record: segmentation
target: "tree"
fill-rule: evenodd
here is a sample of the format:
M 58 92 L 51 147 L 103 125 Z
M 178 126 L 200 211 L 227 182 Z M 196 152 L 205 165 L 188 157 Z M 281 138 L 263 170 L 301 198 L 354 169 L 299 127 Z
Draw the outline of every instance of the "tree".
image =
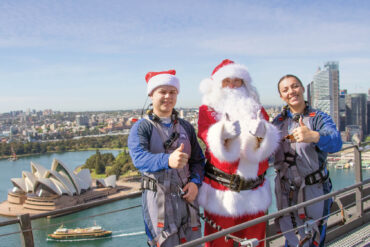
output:
M 101 174 L 105 172 L 105 166 L 104 166 L 102 157 L 98 149 L 96 152 L 95 163 L 95 167 L 94 165 L 95 171 L 96 174 Z
M 118 154 L 113 163 L 113 165 L 106 170 L 106 174 L 107 176 L 115 174 L 117 178 L 121 175 L 124 173 L 123 172 L 122 170 L 126 163 L 127 163 L 129 156 L 122 152 Z

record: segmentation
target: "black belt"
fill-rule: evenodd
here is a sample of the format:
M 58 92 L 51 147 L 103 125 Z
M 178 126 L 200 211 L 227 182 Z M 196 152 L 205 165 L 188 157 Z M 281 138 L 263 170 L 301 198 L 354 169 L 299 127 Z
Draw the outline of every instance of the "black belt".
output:
M 319 183 L 323 183 L 324 182 L 328 179 L 329 175 L 329 171 L 326 172 L 324 168 L 322 168 L 310 174 L 305 177 L 305 184 L 307 185 L 311 185 Z
M 207 161 L 205 168 L 205 176 L 217 182 L 233 191 L 239 192 L 242 190 L 249 190 L 254 189 L 263 184 L 264 180 L 264 176 L 265 174 L 260 175 L 255 179 L 246 179 L 236 174 L 229 174 L 217 168 L 211 164 Z
M 147 176 L 142 176 L 141 179 L 141 188 L 139 189 L 143 190 L 147 189 L 151 190 L 155 192 L 157 191 L 157 184 L 156 186 L 157 181 L 156 180 L 151 178 Z
M 150 177 L 143 175 L 142 174 L 141 181 L 141 186 L 140 190 L 150 190 L 156 192 L 157 192 L 157 185 L 158 181 Z M 181 188 L 179 185 L 172 183 L 170 185 L 170 191 L 168 192 L 175 193 L 179 193 L 181 192 Z

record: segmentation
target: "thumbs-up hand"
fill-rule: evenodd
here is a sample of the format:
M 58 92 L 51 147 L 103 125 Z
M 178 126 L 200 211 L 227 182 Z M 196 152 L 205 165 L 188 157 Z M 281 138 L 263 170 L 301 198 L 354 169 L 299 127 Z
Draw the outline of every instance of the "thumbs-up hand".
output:
M 320 136 L 319 132 L 315 131 L 313 131 L 310 129 L 304 124 L 302 116 L 301 116 L 299 120 L 299 127 L 294 129 L 292 135 L 293 133 L 294 138 L 296 141 L 297 142 L 312 143 L 310 142 L 316 143 L 319 141 L 320 137 Z
M 299 123 L 300 127 L 306 127 L 306 126 L 303 122 L 303 120 L 302 115 L 299 119 Z
M 265 134 L 266 134 L 266 130 L 265 121 L 264 121 L 260 119 L 254 120 L 254 119 L 249 122 L 249 127 L 250 131 L 249 131 L 253 136 L 258 137 L 264 138 Z
M 169 158 L 169 167 L 176 169 L 178 169 L 182 168 L 187 164 L 188 160 L 189 157 L 187 153 L 183 152 L 184 148 L 184 144 L 182 142 L 181 145 L 172 153 L 171 154 Z
M 228 116 L 227 114 L 226 114 L 223 120 L 224 125 L 223 126 L 222 138 L 225 140 L 228 139 L 233 139 L 240 135 L 241 131 L 240 125 L 239 121 L 231 121 Z

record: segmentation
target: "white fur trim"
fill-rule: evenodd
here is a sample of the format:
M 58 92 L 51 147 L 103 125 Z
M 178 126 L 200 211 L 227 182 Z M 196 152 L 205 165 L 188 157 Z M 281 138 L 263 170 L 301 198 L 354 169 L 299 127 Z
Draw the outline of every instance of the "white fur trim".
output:
M 269 181 L 266 179 L 263 185 L 254 190 L 246 190 L 239 193 L 228 190 L 224 191 L 215 189 L 208 184 L 204 182 L 201 187 L 198 196 L 198 202 L 204 209 L 213 214 L 229 217 L 237 217 L 242 216 L 248 214 L 255 214 L 262 211 L 266 211 L 270 205 L 272 198 L 270 186 Z
M 246 130 L 242 131 L 241 137 L 243 141 L 242 142 L 241 147 L 242 151 L 241 152 L 241 156 L 243 157 L 251 163 L 257 163 L 264 160 L 274 153 L 274 152 L 278 146 L 280 138 L 280 131 L 273 125 L 265 120 L 259 120 L 265 122 L 266 132 L 264 138 L 260 144 L 260 148 L 257 148 L 257 139 Z M 259 121 L 257 120 L 250 120 L 253 121 Z
M 259 163 L 260 162 L 256 162 L 252 163 L 246 159 L 242 156 L 241 156 L 236 173 L 241 176 L 248 179 L 255 179 L 258 177 Z
M 177 90 L 179 94 L 180 90 L 180 86 L 179 79 L 175 76 L 171 74 L 159 74 L 155 76 L 154 76 L 148 81 L 147 86 L 147 91 L 148 95 L 150 95 L 152 91 L 156 88 L 160 86 L 166 85 L 175 87 Z
M 207 94 L 211 92 L 212 91 L 212 87 L 214 87 L 214 81 L 212 79 L 208 78 L 204 79 L 203 79 L 200 84 L 199 88 L 201 93 L 203 94 Z
M 225 143 L 224 138 L 222 138 L 224 125 L 224 121 L 219 121 L 211 126 L 208 131 L 207 138 L 207 142 L 209 146 L 209 148 L 212 153 L 219 161 L 224 162 L 233 162 L 239 159 L 240 155 L 240 138 L 238 137 L 232 140 L 229 140 L 227 145 L 225 145 Z
M 239 64 L 234 64 L 229 64 L 219 69 L 216 73 L 212 75 L 212 79 L 220 84 L 224 78 L 242 78 L 245 84 L 249 84 L 251 83 L 251 79 L 250 75 L 246 66 Z

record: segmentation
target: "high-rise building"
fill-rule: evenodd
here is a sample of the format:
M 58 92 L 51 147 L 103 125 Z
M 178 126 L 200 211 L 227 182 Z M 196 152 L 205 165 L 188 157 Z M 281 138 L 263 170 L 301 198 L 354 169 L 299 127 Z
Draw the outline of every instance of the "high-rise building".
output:
M 345 88 L 344 90 L 340 90 L 339 97 L 339 124 L 340 122 L 338 129 L 341 131 L 345 131 L 346 121 L 346 104 L 345 99 L 347 94 L 347 90 Z
M 78 126 L 88 126 L 89 124 L 89 120 L 87 116 L 83 115 L 76 115 L 76 122 Z
M 368 89 L 367 102 L 367 134 L 370 135 L 370 89 Z
M 339 110 L 339 66 L 338 62 L 328 62 L 324 64 L 324 68 L 322 69 L 319 67 L 317 71 L 313 77 L 313 81 L 310 86 L 310 100 L 312 107 L 320 110 L 330 115 L 333 119 L 338 129 L 340 129 Z
M 313 100 L 312 102 L 313 98 L 312 95 L 314 92 L 314 83 L 313 81 L 307 85 L 307 101 L 309 105 L 313 106 Z
M 359 126 L 361 132 L 361 139 L 367 135 L 367 116 L 368 112 L 367 105 L 367 95 L 365 94 L 348 94 L 346 97 L 345 101 L 346 105 L 346 125 L 355 125 Z

